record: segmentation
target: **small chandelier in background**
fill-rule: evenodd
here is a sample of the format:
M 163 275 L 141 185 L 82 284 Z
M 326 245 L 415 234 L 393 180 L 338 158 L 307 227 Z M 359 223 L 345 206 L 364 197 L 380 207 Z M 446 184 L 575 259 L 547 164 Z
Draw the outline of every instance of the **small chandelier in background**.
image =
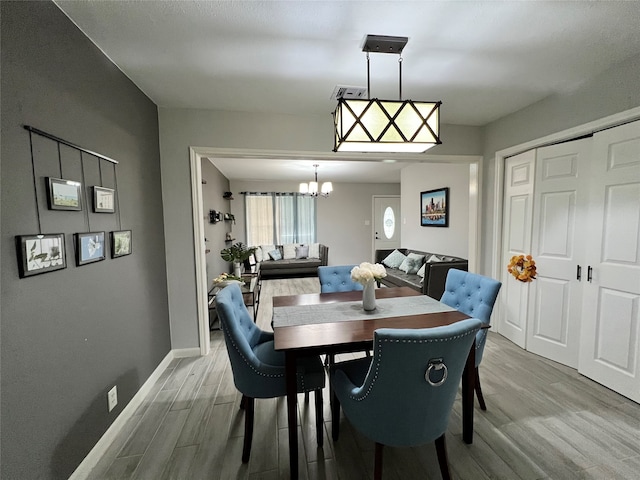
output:
M 300 194 L 314 196 L 321 196 L 325 197 L 329 196 L 333 189 L 331 182 L 323 182 L 319 191 L 318 188 L 319 184 L 318 183 L 317 172 L 318 164 L 314 164 L 315 174 L 315 180 L 308 183 L 300 183 L 299 192 Z
M 368 100 L 339 98 L 337 108 L 333 113 L 335 129 L 335 144 L 333 152 L 421 153 L 434 146 L 441 143 L 439 136 L 439 109 L 442 102 L 429 102 L 402 100 L 402 51 L 408 41 L 408 37 L 397 37 L 374 35 L 367 35 L 363 48 L 367 55 L 367 88 Z M 369 56 L 370 52 L 399 54 L 399 100 L 370 99 L 370 79 Z

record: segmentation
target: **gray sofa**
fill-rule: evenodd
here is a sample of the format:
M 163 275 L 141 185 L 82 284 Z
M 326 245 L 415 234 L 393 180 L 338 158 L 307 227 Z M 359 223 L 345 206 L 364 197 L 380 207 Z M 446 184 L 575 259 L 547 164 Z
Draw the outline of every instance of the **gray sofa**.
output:
M 317 276 L 317 270 L 318 266 L 326 266 L 328 261 L 328 247 L 322 244 L 319 245 L 320 254 L 320 258 L 289 259 L 273 260 L 269 259 L 260 261 L 260 274 L 262 279 L 271 278 L 280 278 L 292 276 Z M 282 245 L 277 245 L 277 247 L 282 253 Z
M 423 293 L 428 296 L 439 300 L 444 292 L 447 273 L 450 268 L 454 268 L 468 272 L 468 260 L 458 257 L 408 249 L 401 248 L 396 249 L 406 255 L 413 253 L 425 256 L 425 272 L 424 281 L 421 282 L 422 278 L 416 274 L 408 274 L 401 270 L 394 268 L 385 267 L 387 275 L 378 282 L 378 287 L 382 284 L 391 287 L 407 286 Z M 394 249 L 375 250 L 375 259 L 376 263 L 383 263 L 383 261 Z M 433 260 L 429 261 L 434 254 L 437 258 Z

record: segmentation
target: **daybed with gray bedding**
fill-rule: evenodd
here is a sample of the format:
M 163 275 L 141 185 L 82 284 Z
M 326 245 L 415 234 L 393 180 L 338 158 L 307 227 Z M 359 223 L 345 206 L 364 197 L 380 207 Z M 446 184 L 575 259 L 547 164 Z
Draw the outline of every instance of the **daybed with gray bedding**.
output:
M 328 261 L 328 247 L 322 244 L 317 243 L 313 244 L 262 245 L 257 248 L 254 254 L 256 261 L 260 263 L 260 271 L 262 279 L 269 278 L 279 278 L 291 276 L 317 276 L 317 270 L 318 266 L 326 266 Z
M 401 248 L 396 250 L 400 255 L 396 254 L 393 249 L 376 250 L 375 257 L 375 262 L 384 264 L 388 276 L 381 279 L 378 283 L 391 287 L 407 286 L 439 300 L 444 292 L 446 277 L 449 269 L 454 268 L 468 272 L 468 260 L 459 257 Z

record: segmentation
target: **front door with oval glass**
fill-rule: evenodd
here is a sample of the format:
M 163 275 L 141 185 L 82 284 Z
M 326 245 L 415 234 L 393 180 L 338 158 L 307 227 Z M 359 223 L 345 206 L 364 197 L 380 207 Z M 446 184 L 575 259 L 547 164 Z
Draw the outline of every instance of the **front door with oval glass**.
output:
M 389 249 L 400 248 L 401 215 L 400 208 L 400 196 L 374 196 L 374 251 L 380 249 Z

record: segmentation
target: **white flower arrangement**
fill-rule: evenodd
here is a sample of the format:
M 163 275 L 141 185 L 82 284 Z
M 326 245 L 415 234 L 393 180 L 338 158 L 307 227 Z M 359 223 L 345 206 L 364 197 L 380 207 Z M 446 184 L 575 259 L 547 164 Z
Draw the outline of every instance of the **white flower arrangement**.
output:
M 363 285 L 386 276 L 387 275 L 385 267 L 380 263 L 372 264 L 367 262 L 363 262 L 358 266 L 354 267 L 351 271 L 351 279 Z

